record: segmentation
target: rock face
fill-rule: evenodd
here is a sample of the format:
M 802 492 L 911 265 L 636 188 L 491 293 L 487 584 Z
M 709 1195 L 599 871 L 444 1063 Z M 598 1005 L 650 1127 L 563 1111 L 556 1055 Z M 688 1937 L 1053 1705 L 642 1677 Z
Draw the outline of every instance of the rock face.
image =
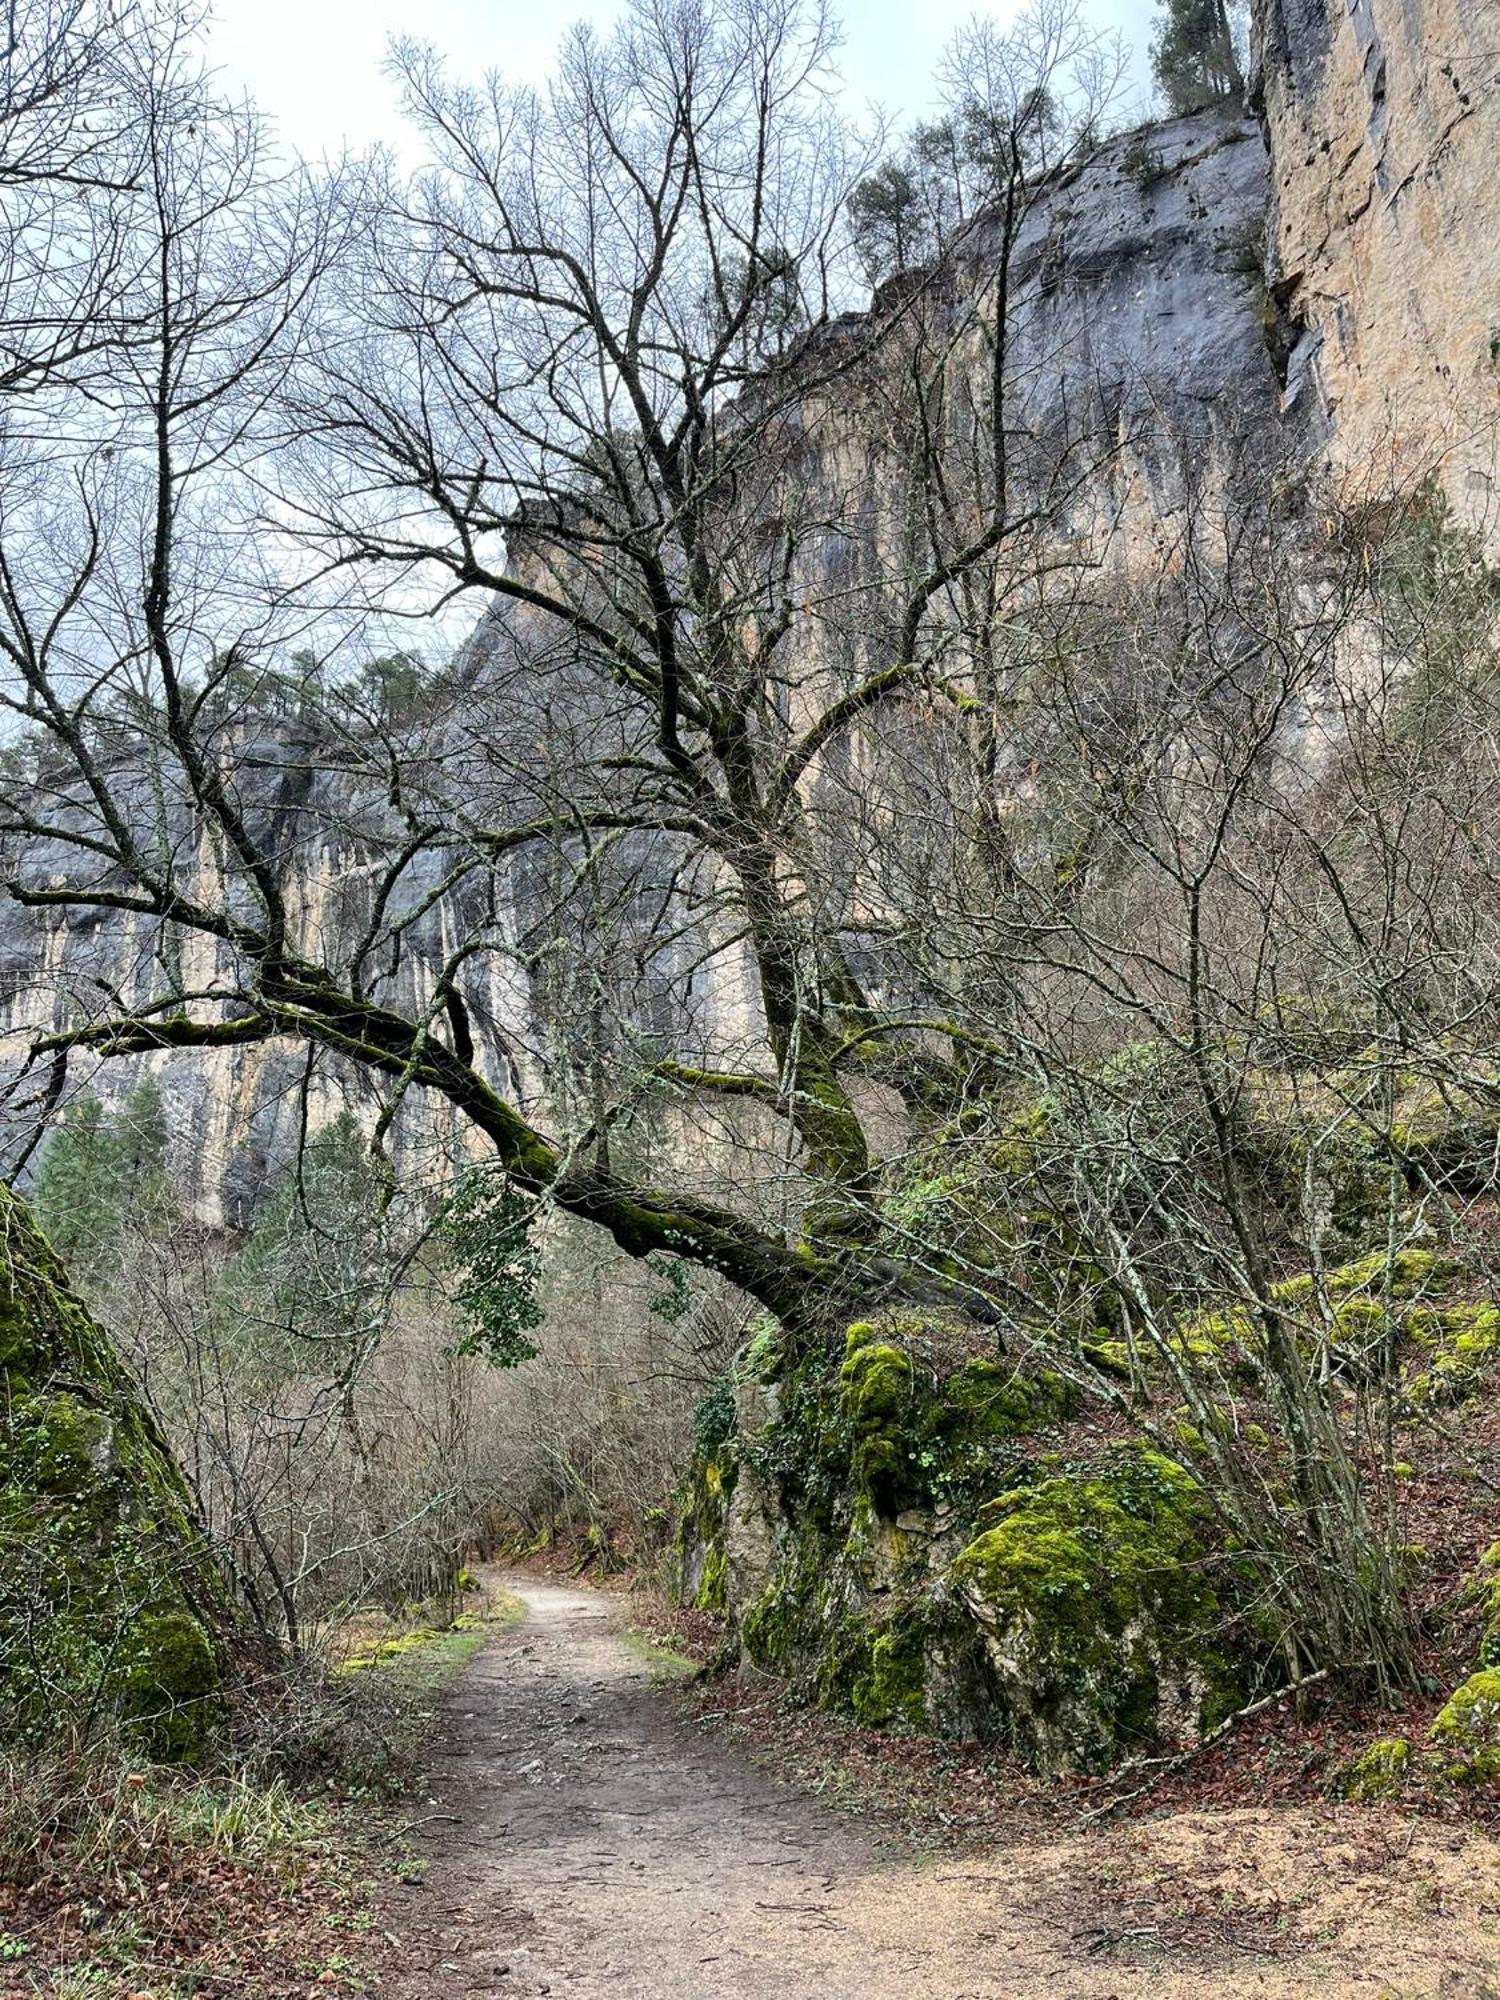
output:
M 1495 475 L 1500 410 L 1500 0 L 1259 0 L 1259 122 L 1229 104 L 1119 138 L 1042 193 L 1024 221 L 1015 256 L 1015 392 L 1026 430 L 1044 451 L 1065 429 L 1091 469 L 1059 495 L 1056 533 L 1104 540 L 1115 560 L 1160 547 L 1193 497 L 1228 495 L 1246 454 L 1308 464 L 1326 453 L 1356 497 L 1436 476 L 1466 523 L 1500 537 Z M 301 1051 L 275 1045 L 151 1059 L 166 1102 L 174 1158 L 205 1224 L 242 1226 L 303 1125 L 370 1099 L 359 1077 L 304 1079 Z M 391 915 L 410 925 L 376 989 L 410 1016 L 430 1006 L 436 965 L 480 924 L 505 947 L 475 961 L 474 1023 L 499 1079 L 542 1113 L 536 988 L 517 967 L 529 914 L 546 896 L 518 859 L 494 896 L 462 886 L 435 896 L 451 857 L 433 848 L 406 870 Z M 237 752 L 308 934 L 338 940 L 359 934 L 377 868 L 371 785 L 275 721 L 247 727 Z M 36 1028 L 149 992 L 161 940 L 140 920 L 92 911 L 39 915 L 0 907 L 0 1072 L 17 1059 Z M 820 456 L 809 475 L 838 501 L 832 517 L 857 523 L 807 560 L 869 571 L 899 534 L 899 498 L 882 479 L 884 441 L 871 398 L 851 389 L 847 407 L 810 428 Z M 754 979 L 729 953 L 696 975 L 691 1020 L 650 1023 L 653 1034 L 686 1029 L 687 1053 L 727 1052 L 754 1027 Z M 417 1169 L 462 1141 L 444 1106 L 413 1103 L 396 1131 L 403 1165 Z M 803 647 L 812 679 L 849 673 L 862 641 L 837 638 L 823 620 Z M 986 282 L 995 249 L 981 224 L 953 272 L 955 316 Z M 33 842 L 24 863 L 33 881 L 61 880 L 67 857 Z M 523 640 L 499 611 L 480 623 L 475 651 Z M 216 859 L 186 820 L 169 834 L 211 874 Z M 193 970 L 207 988 L 220 972 L 212 945 L 199 940 Z M 123 1064 L 98 1076 L 103 1095 L 124 1094 L 134 1080 Z M 836 341 L 850 330 L 836 322 L 816 337 Z M 142 812 L 155 811 L 141 773 Z
M 1017 398 L 1027 429 L 1045 445 L 1071 428 L 1071 443 L 1090 455 L 1090 468 L 1057 526 L 1112 530 L 1116 556 L 1128 562 L 1135 547 L 1151 548 L 1191 490 L 1231 483 L 1239 451 L 1253 439 L 1262 449 L 1303 451 L 1300 419 L 1286 422 L 1267 338 L 1262 241 L 1268 194 L 1268 163 L 1261 133 L 1237 105 L 1228 103 L 1118 138 L 1031 207 L 1014 256 Z M 994 262 L 990 233 L 982 225 L 972 245 L 975 282 Z
M 1167 533 L 1192 490 L 1226 485 L 1246 438 L 1284 448 L 1279 389 L 1266 345 L 1259 257 L 1268 164 L 1257 123 L 1226 105 L 1118 139 L 1042 194 L 1027 216 L 1015 254 L 1016 400 L 1044 460 L 1065 448 L 1087 473 L 1066 481 L 1057 532 L 1100 539 L 1121 554 Z M 495 945 L 470 961 L 466 993 L 492 1074 L 532 1114 L 550 1116 L 535 1050 L 546 1042 L 540 978 L 523 970 L 528 926 L 550 894 L 523 853 L 498 872 L 440 891 L 454 856 L 434 847 L 412 860 L 385 914 L 400 948 L 373 970 L 372 992 L 415 1019 L 430 1011 L 438 969 L 458 943 L 482 933 Z M 223 744 L 248 808 L 274 853 L 302 934 L 334 962 L 366 926 L 389 836 L 380 784 L 291 716 L 238 724 Z M 373 1092 L 359 1074 L 306 1076 L 300 1048 L 268 1044 L 150 1058 L 167 1110 L 171 1163 L 205 1225 L 243 1227 L 307 1122 L 317 1127 L 346 1105 L 373 1118 Z M 149 921 L 97 911 L 32 912 L 0 905 L 0 1072 L 18 1061 L 36 1028 L 137 1004 L 160 986 L 159 964 L 172 947 Z M 883 476 L 885 434 L 876 396 L 851 394 L 846 408 L 818 414 L 815 478 L 841 531 L 809 551 L 824 594 L 843 572 L 871 574 L 901 534 L 899 488 Z M 660 991 L 635 996 L 642 1032 L 677 1041 L 683 1057 L 729 1062 L 757 1032 L 756 984 L 746 957 L 722 952 L 681 980 L 690 1002 L 667 1006 Z M 450 1109 L 412 1097 L 394 1133 L 399 1166 L 423 1173 L 464 1142 Z M 837 636 L 818 620 L 801 649 L 811 682 L 860 670 L 864 640 Z M 540 643 L 525 617 L 499 608 L 482 622 L 468 650 L 474 659 Z M 199 827 L 169 801 L 165 836 L 216 890 L 219 860 Z M 954 321 L 988 281 L 995 245 L 979 227 L 953 276 Z M 523 772 L 536 721 L 500 695 L 482 732 L 518 743 L 513 767 Z M 26 879 L 40 887 L 65 881 L 72 858 L 62 845 L 30 840 L 21 859 Z M 185 946 L 198 989 L 233 989 L 228 955 L 200 937 Z M 133 1085 L 137 1064 L 76 1065 L 69 1080 L 113 1101 Z M 145 768 L 131 778 L 144 826 L 159 809 Z M 681 939 L 682 965 L 704 960 L 694 936 Z M 985 365 L 977 340 L 958 365 Z
M 244 1228 L 280 1169 L 293 1157 L 304 1121 L 315 1130 L 347 1104 L 372 1116 L 373 1093 L 358 1072 L 308 1074 L 304 1053 L 296 1044 L 272 1044 L 153 1056 L 146 1064 L 162 1089 L 173 1178 L 190 1192 L 197 1220 L 208 1227 Z M 270 716 L 239 730 L 226 746 L 259 837 L 274 855 L 295 921 L 336 955 L 353 949 L 368 919 L 384 849 L 376 837 L 380 807 L 363 776 L 297 723 Z M 8 903 L 0 913 L 0 1074 L 19 1063 L 36 1028 L 111 1014 L 162 989 L 163 965 L 182 972 L 199 991 L 234 991 L 231 956 L 216 941 L 194 933 L 180 945 L 151 920 L 96 911 L 29 911 Z M 396 914 L 411 923 L 408 945 L 379 971 L 373 990 L 416 1018 L 429 1007 L 435 974 L 460 929 L 481 919 L 464 885 L 439 898 L 448 858 L 434 851 L 417 857 L 399 885 Z M 502 1066 L 505 1029 L 525 1035 L 531 1015 L 525 986 L 506 977 L 513 960 L 497 952 L 473 984 L 476 1027 Z M 429 1170 L 432 1149 L 457 1143 L 453 1120 L 440 1105 L 423 1103 L 403 1127 L 403 1167 L 414 1174 Z M 192 854 L 196 878 L 216 894 L 222 879 L 212 845 L 182 802 L 167 802 L 167 835 L 179 853 Z M 137 1062 L 84 1063 L 70 1071 L 69 1092 L 88 1086 L 114 1106 L 141 1073 Z M 34 887 L 65 881 L 74 859 L 64 843 L 32 840 L 20 858 L 20 875 Z M 485 897 L 482 919 L 503 940 L 516 935 L 509 897 L 496 909 Z M 532 1078 L 512 1079 L 524 1097 Z M 128 780 L 121 794 L 135 803 Z
M 1463 519 L 1500 547 L 1500 495 L 1495 484 L 1500 422 L 1500 0 L 1265 0 L 1257 10 L 1261 97 L 1271 166 L 1269 279 L 1283 329 L 1288 404 L 1321 409 L 1333 463 L 1343 472 L 1353 496 L 1437 479 Z
M 1001 1738 L 1035 1767 L 1057 1772 L 1104 1767 L 1144 1743 L 1192 1744 L 1239 1704 L 1264 1648 L 1234 1607 L 1242 1585 L 1195 1480 L 1139 1441 L 1113 1446 L 1082 1468 L 1068 1462 L 1069 1420 L 1078 1413 L 1079 1395 L 1055 1375 L 1023 1371 L 932 1323 L 893 1320 L 850 1326 L 843 1357 L 783 1351 L 766 1331 L 741 1356 L 732 1425 L 704 1439 L 689 1472 L 679 1550 L 683 1596 L 704 1610 L 733 1612 L 746 1665 L 789 1678 L 807 1695 L 873 1726 Z
M 102 1330 L 77 1299 L 22 1203 L 0 1183 L 0 1394 L 6 1414 L 0 1432 L 0 1734 L 98 1730 L 117 1722 L 130 1738 L 165 1759 L 193 1754 L 216 1721 L 227 1656 L 228 1605 L 210 1553 L 192 1519 L 186 1488 L 162 1436 Z

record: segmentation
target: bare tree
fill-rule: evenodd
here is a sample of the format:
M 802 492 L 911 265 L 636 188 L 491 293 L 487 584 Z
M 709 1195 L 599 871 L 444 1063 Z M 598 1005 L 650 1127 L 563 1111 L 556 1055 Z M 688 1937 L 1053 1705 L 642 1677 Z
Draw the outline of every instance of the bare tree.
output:
M 991 358 L 973 422 L 980 483 L 949 506 L 932 545 L 862 588 L 870 641 L 816 661 L 817 627 L 851 593 L 835 574 L 852 495 L 819 489 L 814 460 L 838 428 L 837 395 L 905 325 L 841 320 L 848 192 L 864 164 L 823 104 L 826 21 L 777 0 L 750 0 L 730 11 L 642 4 L 611 41 L 575 35 L 548 96 L 450 88 L 431 56 L 407 49 L 400 62 L 436 163 L 411 189 L 352 207 L 375 260 L 358 275 L 359 306 L 322 322 L 293 407 L 328 473 L 283 492 L 280 527 L 317 536 L 330 573 L 403 580 L 429 569 L 510 609 L 487 649 L 528 683 L 527 715 L 565 708 L 588 761 L 560 787 L 540 783 L 522 744 L 429 735 L 392 767 L 369 932 L 344 963 L 322 962 L 298 933 L 267 833 L 226 762 L 222 694 L 275 631 L 265 560 L 205 593 L 198 564 L 210 508 L 216 537 L 267 443 L 262 421 L 306 335 L 297 316 L 327 249 L 326 228 L 294 188 L 257 179 L 253 133 L 233 116 L 192 127 L 191 178 L 210 198 L 189 201 L 183 131 L 152 98 L 160 145 L 152 163 L 156 343 L 130 398 L 131 452 L 112 441 L 84 451 L 85 483 L 122 455 L 150 486 L 150 524 L 137 575 L 124 574 L 101 494 L 80 506 L 83 551 L 64 574 L 15 580 L 8 651 L 28 690 L 22 707 L 62 746 L 85 791 L 76 821 L 14 821 L 14 834 L 61 838 L 100 870 L 61 889 L 16 884 L 30 904 L 121 908 L 215 941 L 219 970 L 205 991 L 185 987 L 164 947 L 162 984 L 145 1005 L 44 1038 L 38 1058 L 249 1042 L 292 1033 L 448 1098 L 487 1135 L 513 1181 L 608 1229 L 629 1252 L 670 1251 L 712 1265 L 793 1319 L 830 1294 L 905 1284 L 911 1275 L 875 1250 L 871 1145 L 850 1084 L 884 1027 L 841 942 L 847 910 L 821 890 L 819 845 L 805 808 L 811 773 L 871 715 L 927 689 L 954 701 L 948 607 L 1041 512 L 1012 498 L 1007 472 L 1007 264 L 1035 162 L 1029 141 L 1057 65 L 1077 53 L 1048 12 L 987 52 L 994 86 L 975 120 L 1004 210 L 996 275 L 975 318 Z M 798 1242 L 687 1190 L 644 1187 L 609 1164 L 618 1087 L 576 1143 L 555 1145 L 496 1090 L 476 1054 L 465 983 L 491 942 L 483 929 L 436 972 L 431 1016 L 409 1020 L 376 999 L 375 972 L 414 864 L 441 852 L 450 888 L 529 846 L 551 846 L 579 875 L 596 876 L 600 851 L 639 834 L 652 870 L 695 887 L 709 913 L 702 949 L 749 953 L 763 1043 L 751 1063 L 729 1069 L 664 1057 L 648 1066 L 654 1083 L 767 1108 L 789 1125 L 809 1198 Z M 103 759 L 93 719 L 106 695 L 127 700 L 158 746 L 161 786 L 210 828 L 219 880 L 150 845 Z M 105 588 L 112 599 L 102 654 L 76 637 Z M 478 693 L 502 726 L 510 690 L 503 666 Z M 921 288 L 915 314 L 942 317 L 944 298 Z
M 1384 1268 L 1408 1245 L 1412 1181 L 1433 1170 L 1397 1138 L 1414 1064 L 1472 1091 L 1491 946 L 1462 927 L 1488 883 L 1424 756 L 1399 782 L 1413 637 L 1392 640 L 1386 699 L 1368 695 L 1377 564 L 1359 536 L 1318 535 L 1285 465 L 1232 454 L 1184 495 L 1177 538 L 1123 563 L 1104 478 L 1129 427 L 1109 386 L 1060 370 L 1047 319 L 1045 204 L 1094 149 L 1113 74 L 1068 8 L 1046 0 L 1005 36 L 975 30 L 954 55 L 948 113 L 874 189 L 928 260 L 885 284 L 870 314 L 845 312 L 876 166 L 827 111 L 828 22 L 786 0 L 640 0 L 611 38 L 575 33 L 545 94 L 454 86 L 423 49 L 397 59 L 433 161 L 409 186 L 370 174 L 327 199 L 261 170 L 251 124 L 207 104 L 177 52 L 140 76 L 141 196 L 129 210 L 139 340 L 102 419 L 56 392 L 73 491 L 54 516 L 17 442 L 0 639 L 49 760 L 8 818 L 11 893 L 33 908 L 124 912 L 152 938 L 150 976 L 37 1037 L 22 1090 L 56 1104 L 70 1059 L 295 1041 L 380 1080 L 379 1142 L 414 1094 L 442 1100 L 487 1142 L 507 1194 L 601 1227 L 628 1253 L 709 1267 L 811 1338 L 852 1303 L 955 1301 L 1021 1358 L 1043 1355 L 1123 1412 L 1169 1383 L 1202 1445 L 1148 1412 L 1166 1447 L 1212 1468 L 1215 1500 L 1264 1585 L 1291 1670 L 1355 1658 L 1397 1678 L 1411 1670 L 1390 1493 L 1397 1384 L 1386 1366 L 1346 1405 L 1341 1298 L 1326 1279 L 1331 1183 L 1355 1135 L 1377 1170 Z M 371 618 L 426 615 L 468 592 L 489 608 L 458 660 L 430 676 L 392 657 L 352 673 Z M 977 1150 L 993 1189 L 913 1194 L 892 1159 L 908 1144 L 928 1168 Z M 305 908 L 288 858 L 336 837 L 348 895 Z M 1275 1429 L 1270 1457 L 1246 1449 L 1237 1369 Z M 1344 1014 L 1374 1055 L 1351 1067 L 1326 1046 Z M 1295 1141 L 1268 1148 L 1256 1117 L 1270 1102 Z M 1463 852 L 1467 895 L 1455 901 L 1435 861 Z M 677 1136 L 648 1145 L 649 1115 L 669 1102 Z M 1412 850 L 1413 768 L 1431 824 Z M 1477 751 L 1466 796 L 1477 811 L 1491 780 Z

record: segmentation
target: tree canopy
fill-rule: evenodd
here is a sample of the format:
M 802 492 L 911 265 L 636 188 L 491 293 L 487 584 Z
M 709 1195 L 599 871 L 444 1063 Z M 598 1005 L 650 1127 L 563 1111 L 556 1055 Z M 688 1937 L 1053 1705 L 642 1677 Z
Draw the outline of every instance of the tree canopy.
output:
M 1169 110 L 1175 114 L 1193 112 L 1214 101 L 1244 91 L 1244 78 L 1241 54 L 1244 7 L 1233 0 L 1158 0 L 1160 17 L 1151 45 L 1153 76 Z

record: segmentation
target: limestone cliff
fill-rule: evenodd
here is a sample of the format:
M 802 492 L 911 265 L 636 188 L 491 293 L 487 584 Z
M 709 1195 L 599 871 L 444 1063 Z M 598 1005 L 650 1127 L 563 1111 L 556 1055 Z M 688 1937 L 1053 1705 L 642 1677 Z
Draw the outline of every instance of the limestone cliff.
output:
M 1069 518 L 1057 526 L 1126 551 L 1168 524 L 1195 485 L 1223 481 L 1238 444 L 1249 436 L 1285 445 L 1278 387 L 1266 344 L 1259 256 L 1268 167 L 1257 123 L 1228 104 L 1109 142 L 1091 161 L 1044 188 L 1028 214 L 1014 254 L 1017 419 L 1049 451 L 1069 450 L 1092 470 L 1069 485 Z M 458 943 L 483 935 L 487 948 L 470 960 L 469 1005 L 491 1072 L 532 1112 L 548 1117 L 542 1066 L 546 965 L 528 962 L 527 933 L 551 892 L 525 858 L 443 889 L 454 856 L 435 846 L 411 860 L 384 915 L 400 943 L 373 971 L 372 991 L 414 1019 L 430 1011 L 438 969 Z M 273 854 L 308 946 L 337 960 L 365 930 L 389 841 L 380 778 L 291 717 L 268 716 L 230 729 L 218 747 Z M 321 1124 L 345 1101 L 373 1116 L 371 1087 L 360 1075 L 307 1077 L 302 1049 L 266 1044 L 150 1058 L 166 1103 L 173 1167 L 205 1224 L 241 1226 L 305 1123 Z M 178 947 L 147 920 L 92 910 L 29 911 L 0 907 L 0 1072 L 18 1061 L 37 1028 L 134 1006 L 158 988 L 165 954 L 184 949 L 196 990 L 232 994 L 234 970 L 224 949 L 201 937 Z M 813 477 L 840 528 L 806 558 L 830 571 L 814 580 L 823 595 L 847 573 L 870 572 L 899 533 L 899 485 L 885 476 L 888 438 L 869 382 L 840 408 L 819 412 Z M 639 1026 L 689 1058 L 732 1062 L 756 1037 L 754 978 L 743 955 L 706 955 L 684 930 L 676 959 L 696 966 L 681 1004 L 667 1006 L 659 986 L 634 997 Z M 217 891 L 220 860 L 183 805 L 158 800 L 146 764 L 120 780 L 146 825 L 165 812 L 156 832 Z M 403 1170 L 420 1171 L 463 1140 L 450 1107 L 412 1100 L 396 1132 Z M 867 637 L 840 635 L 816 620 L 800 651 L 811 682 L 861 671 Z M 481 727 L 488 742 L 515 737 L 511 769 L 524 772 L 536 716 L 519 710 L 498 670 Z M 994 241 L 981 222 L 952 273 L 948 307 L 958 324 L 992 277 Z M 500 610 L 484 619 L 468 651 L 471 662 L 537 641 L 524 619 Z M 32 886 L 60 885 L 71 861 L 63 845 L 28 839 L 18 866 Z M 129 1089 L 135 1064 L 76 1065 L 69 1082 L 114 1098 Z M 813 338 L 838 341 L 851 327 L 835 322 Z M 48 812 L 84 812 L 82 803 L 48 800 Z M 25 1129 L 25 1103 L 12 1107 L 12 1135 Z M 518 818 L 529 816 L 525 797 L 505 802 Z M 982 365 L 976 342 L 959 364 Z
M 1282 324 L 1288 406 L 1314 406 L 1323 420 L 1329 454 L 1355 498 L 1436 477 L 1465 521 L 1500 539 L 1497 448 L 1500 444 L 1500 0 L 1264 0 L 1258 11 L 1259 92 L 1270 160 L 1269 279 Z
M 1054 527 L 1122 561 L 1172 539 L 1193 496 L 1226 494 L 1245 460 L 1338 469 L 1355 499 L 1438 477 L 1464 520 L 1500 537 L 1500 0 L 1265 0 L 1257 7 L 1258 120 L 1231 103 L 1120 137 L 1040 191 L 1014 248 L 1015 418 L 1044 459 L 1059 443 L 1091 470 L 1068 486 Z M 413 1018 L 430 1007 L 437 968 L 458 941 L 482 931 L 499 946 L 474 960 L 476 1028 L 497 1077 L 545 1117 L 540 979 L 523 943 L 547 890 L 519 860 L 489 883 L 441 889 L 451 857 L 434 847 L 412 861 L 390 914 L 400 927 L 401 949 L 377 972 L 376 990 Z M 172 1124 L 173 1153 L 206 1223 L 242 1223 L 301 1127 L 369 1094 L 360 1078 L 305 1080 L 302 1052 L 274 1045 L 154 1059 Z M 364 927 L 380 864 L 378 785 L 287 724 L 243 727 L 233 752 L 308 935 L 338 948 Z M 149 923 L 96 911 L 35 915 L 0 909 L 0 1070 L 15 1061 L 37 1027 L 141 998 L 164 943 Z M 803 556 L 821 593 L 876 569 L 902 532 L 878 384 L 852 376 L 842 406 L 816 412 L 808 477 L 839 529 Z M 652 1035 L 679 1041 L 683 1055 L 731 1058 L 754 1037 L 755 987 L 747 964 L 729 952 L 704 959 L 685 1010 L 639 996 Z M 816 620 L 800 646 L 808 700 L 862 667 L 869 636 Z M 991 279 L 995 246 L 982 219 L 965 240 L 947 286 L 955 327 Z M 411 1165 L 459 1140 L 446 1108 L 414 1105 L 397 1135 Z M 533 642 L 513 612 L 481 619 L 471 658 Z M 65 854 L 32 841 L 22 863 L 31 882 L 62 880 Z M 528 718 L 502 693 L 482 728 L 515 732 L 521 769 Z M 182 819 L 168 837 L 209 873 L 218 865 L 200 831 Z M 192 969 L 204 991 L 222 978 L 215 947 L 200 940 Z M 834 343 L 869 326 L 866 317 L 819 328 L 814 340 Z M 980 364 L 979 342 L 958 336 L 958 367 Z M 899 282 L 872 303 L 876 319 L 899 303 Z M 106 1070 L 99 1087 L 123 1092 L 132 1079 Z M 142 812 L 157 810 L 140 773 Z

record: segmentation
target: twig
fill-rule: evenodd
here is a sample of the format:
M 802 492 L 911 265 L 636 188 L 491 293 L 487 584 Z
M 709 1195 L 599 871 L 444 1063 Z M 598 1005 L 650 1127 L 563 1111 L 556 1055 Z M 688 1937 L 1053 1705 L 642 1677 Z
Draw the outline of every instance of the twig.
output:
M 382 1843 L 399 1840 L 423 1825 L 434 1822 L 461 1823 L 461 1816 L 455 1814 L 438 1812 L 425 1815 L 408 1823 L 397 1829 L 379 1837 Z
M 1148 1926 L 1123 1929 L 1116 1931 L 1104 1926 L 1098 1926 L 1073 1934 L 1073 1942 L 1080 1943 L 1087 1941 L 1085 1948 L 1091 1954 L 1096 1954 L 1121 1943 L 1151 1937 L 1161 1937 L 1161 1932 L 1158 1926 Z
M 1198 1742 L 1176 1753 L 1131 1760 L 1121 1766 L 1116 1776 L 1122 1778 L 1137 1771 L 1152 1770 L 1158 1774 L 1131 1792 L 1120 1794 L 1081 1816 L 1087 1821 L 1108 1815 L 1152 1790 L 1159 1777 L 1183 1766 L 1221 1740 L 1239 1724 L 1258 1715 L 1289 1696 L 1298 1694 L 1328 1679 L 1335 1669 L 1323 1668 L 1250 1703 L 1229 1716 Z

